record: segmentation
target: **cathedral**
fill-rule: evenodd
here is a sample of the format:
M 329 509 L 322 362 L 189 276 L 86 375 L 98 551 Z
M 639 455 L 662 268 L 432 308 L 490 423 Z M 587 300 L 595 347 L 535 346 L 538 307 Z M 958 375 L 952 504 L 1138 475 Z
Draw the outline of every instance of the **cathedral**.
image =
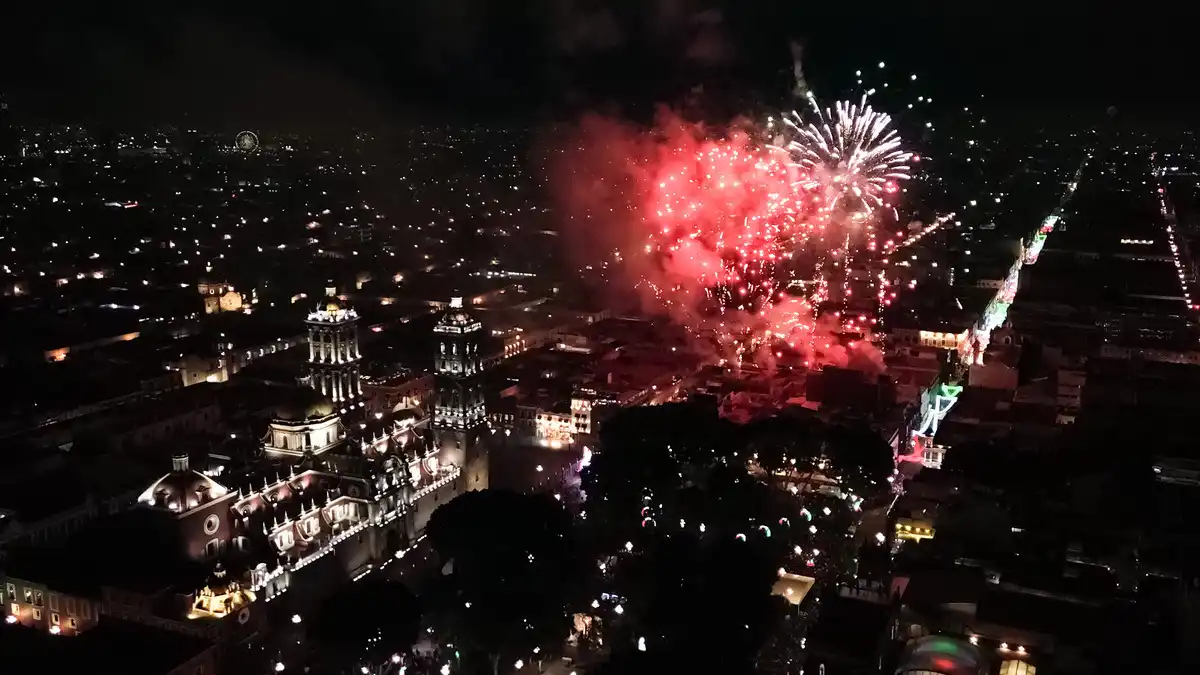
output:
M 173 458 L 171 470 L 147 488 L 137 500 L 144 507 L 172 514 L 183 539 L 188 558 L 223 562 L 218 590 L 208 587 L 197 590 L 188 618 L 210 618 L 239 613 L 238 605 L 282 595 L 319 595 L 335 580 L 352 578 L 397 556 L 420 540 L 432 511 L 465 491 L 485 489 L 488 484 L 487 428 L 481 374 L 482 325 L 456 298 L 434 329 L 437 344 L 434 359 L 436 394 L 432 411 L 399 407 L 387 414 L 364 416 L 359 371 L 358 315 L 330 290 L 326 299 L 308 316 L 309 354 L 300 389 L 276 407 L 262 441 L 259 462 L 234 478 L 209 476 L 193 468 L 186 454 Z

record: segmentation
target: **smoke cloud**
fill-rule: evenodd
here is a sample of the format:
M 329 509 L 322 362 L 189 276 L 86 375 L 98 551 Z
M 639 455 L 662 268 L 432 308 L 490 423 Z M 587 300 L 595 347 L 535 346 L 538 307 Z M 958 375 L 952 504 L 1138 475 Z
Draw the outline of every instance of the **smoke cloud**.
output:
M 842 339 L 837 318 L 815 316 L 806 298 L 784 292 L 788 251 L 780 249 L 780 267 L 767 263 L 762 276 L 730 290 L 730 269 L 740 269 L 741 261 L 731 261 L 729 239 L 744 235 L 744 221 L 768 215 L 780 192 L 790 192 L 796 178 L 773 165 L 765 170 L 750 124 L 743 122 L 722 130 L 689 123 L 664 108 L 651 127 L 640 126 L 598 115 L 587 116 L 552 140 L 549 182 L 561 222 L 561 236 L 572 264 L 621 304 L 633 299 L 642 313 L 666 317 L 688 329 L 700 346 L 710 346 L 731 361 L 747 360 L 770 368 L 786 353 L 797 354 L 810 367 L 828 364 L 881 373 L 883 358 L 869 342 Z M 662 200 L 669 182 L 688 176 L 688 230 L 667 232 L 669 253 L 655 247 L 674 202 Z M 757 286 L 773 289 L 759 294 Z

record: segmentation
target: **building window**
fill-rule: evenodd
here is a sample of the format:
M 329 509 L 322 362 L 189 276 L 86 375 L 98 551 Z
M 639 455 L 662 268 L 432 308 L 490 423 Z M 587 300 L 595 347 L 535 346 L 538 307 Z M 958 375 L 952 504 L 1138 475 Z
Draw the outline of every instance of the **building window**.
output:
M 60 615 L 57 613 L 51 613 L 51 624 L 55 626 L 60 625 Z
M 76 602 L 74 598 L 68 597 L 66 600 L 66 610 L 69 615 L 76 615 Z
M 50 609 L 55 612 L 59 611 L 59 599 L 58 594 L 54 593 L 50 593 Z
M 68 618 L 68 624 L 69 628 L 74 629 L 78 628 L 77 627 L 77 623 L 75 618 Z
M 32 604 L 33 600 L 33 592 L 31 588 L 25 587 L 23 590 L 23 595 L 25 603 Z
M 14 602 L 10 607 L 10 614 L 14 616 L 19 616 L 20 612 L 20 608 L 19 604 Z
M 15 585 L 9 582 L 6 586 L 8 596 L 15 598 L 17 595 L 17 593 Z
M 36 621 L 40 621 L 42 617 L 42 613 L 40 608 L 35 607 L 33 610 L 33 619 Z
M 44 599 L 42 591 L 36 591 L 34 594 L 34 604 L 39 607 L 44 606 Z

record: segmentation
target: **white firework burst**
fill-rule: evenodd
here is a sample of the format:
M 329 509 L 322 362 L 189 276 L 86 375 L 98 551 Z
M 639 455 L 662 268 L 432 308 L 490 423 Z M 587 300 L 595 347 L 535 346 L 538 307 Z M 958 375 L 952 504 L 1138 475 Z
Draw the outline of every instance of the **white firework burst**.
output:
M 829 191 L 830 208 L 852 196 L 868 211 L 882 204 L 884 194 L 895 188 L 895 181 L 910 179 L 909 162 L 912 155 L 902 149 L 899 135 L 891 126 L 891 116 L 871 109 L 864 94 L 859 103 L 837 102 L 832 109 L 821 110 L 810 96 L 816 119 L 809 124 L 795 111 L 785 115 L 783 121 L 790 132 L 776 141 L 775 147 L 787 153 L 805 177 L 801 179 L 807 189 L 822 187 Z

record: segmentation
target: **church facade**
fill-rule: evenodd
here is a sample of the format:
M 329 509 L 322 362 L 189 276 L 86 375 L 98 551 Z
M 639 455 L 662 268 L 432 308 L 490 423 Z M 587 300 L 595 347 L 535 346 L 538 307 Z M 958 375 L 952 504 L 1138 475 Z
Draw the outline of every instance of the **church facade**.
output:
M 463 492 L 487 488 L 487 427 L 480 373 L 482 325 L 456 303 L 434 328 L 439 347 L 435 355 L 436 402 L 429 414 L 418 408 L 400 408 L 367 417 L 354 409 L 362 406 L 358 372 L 357 315 L 331 295 L 309 318 L 310 361 L 294 398 L 277 406 L 264 437 L 259 463 L 236 479 L 211 477 L 191 467 L 188 456 L 175 456 L 170 470 L 139 495 L 140 506 L 170 513 L 180 531 L 188 558 L 224 562 L 230 578 L 238 578 L 239 601 L 271 600 L 285 593 L 293 595 L 323 594 L 338 580 L 348 580 L 380 566 L 418 542 L 433 511 Z M 213 611 L 198 611 L 202 597 L 211 609 L 214 589 L 199 589 L 189 618 L 212 619 Z

